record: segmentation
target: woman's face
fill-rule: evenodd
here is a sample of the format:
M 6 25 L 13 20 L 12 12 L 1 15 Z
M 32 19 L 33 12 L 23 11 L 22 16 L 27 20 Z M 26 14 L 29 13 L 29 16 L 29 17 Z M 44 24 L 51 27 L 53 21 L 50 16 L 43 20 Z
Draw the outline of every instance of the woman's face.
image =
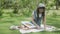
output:
M 43 11 L 43 9 L 39 9 L 39 13 L 42 13 Z

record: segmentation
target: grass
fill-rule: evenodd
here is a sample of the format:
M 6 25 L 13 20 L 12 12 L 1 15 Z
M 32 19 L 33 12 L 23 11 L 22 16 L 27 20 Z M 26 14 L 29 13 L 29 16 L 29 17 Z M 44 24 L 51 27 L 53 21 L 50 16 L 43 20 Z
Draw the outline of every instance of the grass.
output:
M 21 16 L 16 17 L 12 17 L 8 16 L 9 17 L 5 16 L 4 18 L 3 16 L 0 20 L 0 34 L 22 34 L 17 30 L 9 30 L 9 27 L 12 25 L 20 25 L 20 22 L 23 20 L 27 20 L 25 18 L 27 17 L 19 17 Z M 46 20 L 48 25 L 50 25 L 60 28 L 60 16 L 52 17 L 54 16 L 47 16 L 47 20 Z M 31 33 L 28 34 L 60 34 L 60 31 L 50 32 L 45 32 L 47 31 L 44 32 L 43 30 L 43 32 Z
M 24 20 L 24 17 L 4 17 L 0 19 L 0 34 L 19 34 L 21 33 L 17 30 L 9 30 L 9 27 L 13 25 L 20 25 L 20 21 Z
M 20 34 L 20 32 L 18 30 L 9 30 L 9 28 L 11 25 L 20 25 L 20 21 L 24 20 L 23 17 L 19 18 L 19 17 L 9 17 L 9 18 L 7 17 L 7 18 L 5 17 L 5 18 L 2 18 L 2 20 L 0 21 L 0 34 Z M 55 19 L 54 17 L 49 17 L 47 18 L 47 24 L 52 25 L 57 27 L 60 27 L 60 23 L 59 23 L 60 21 L 59 21 L 60 18 L 59 17 L 60 17 L 60 16 L 57 16 Z M 29 34 L 45 34 L 46 33 L 46 34 L 60 34 L 60 32 L 57 31 L 57 32 L 38 32 L 38 33 L 29 33 Z M 59 19 L 58 18 L 59 18 Z

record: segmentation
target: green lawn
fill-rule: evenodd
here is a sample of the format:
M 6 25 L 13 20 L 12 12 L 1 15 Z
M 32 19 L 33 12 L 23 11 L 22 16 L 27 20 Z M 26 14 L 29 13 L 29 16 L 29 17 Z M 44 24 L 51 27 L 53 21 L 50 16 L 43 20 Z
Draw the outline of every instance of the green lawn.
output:
M 0 20 L 0 34 L 22 34 L 17 30 L 9 30 L 9 27 L 12 25 L 20 25 L 20 21 L 25 20 L 27 20 L 25 18 L 27 17 L 19 17 L 21 16 L 14 17 L 10 17 L 4 16 L 6 17 L 2 17 Z M 60 28 L 60 16 L 52 17 L 54 16 L 47 16 L 46 20 L 47 18 L 46 22 L 47 20 L 47 24 Z M 60 34 L 60 31 L 56 31 L 54 32 L 42 32 L 32 33 L 28 33 L 31 34 Z
M 17 30 L 9 30 L 9 27 L 12 25 L 20 25 L 20 21 L 24 20 L 24 18 L 22 17 L 6 17 L 8 18 L 4 17 L 6 18 L 2 18 L 0 22 L 0 34 L 19 34 L 21 33 Z M 60 16 L 56 16 L 58 17 L 53 18 L 55 17 L 48 17 L 47 20 L 47 24 L 52 25 L 58 27 L 60 27 L 60 19 L 59 21 L 60 17 Z M 60 34 L 60 32 L 58 31 L 54 32 L 44 32 L 32 33 L 28 33 L 31 34 L 41 34 L 39 33 L 44 34 L 46 34 L 44 33 L 49 34 Z

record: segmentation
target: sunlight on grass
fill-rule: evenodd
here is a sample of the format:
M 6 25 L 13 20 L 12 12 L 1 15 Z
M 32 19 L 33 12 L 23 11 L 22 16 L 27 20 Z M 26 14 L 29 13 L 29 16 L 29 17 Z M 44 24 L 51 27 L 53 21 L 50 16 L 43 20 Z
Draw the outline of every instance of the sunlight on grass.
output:
M 24 20 L 26 21 L 27 19 L 25 19 L 30 17 L 26 17 L 22 16 L 24 17 L 20 16 L 15 16 L 17 17 L 13 16 L 14 17 L 7 16 L 3 16 L 0 21 L 0 34 L 22 34 L 17 30 L 9 30 L 9 27 L 13 25 L 21 25 L 21 21 L 25 21 Z M 54 16 L 48 16 L 46 17 L 47 21 L 47 24 L 50 25 L 60 28 L 60 16 L 52 17 Z M 42 32 L 32 33 L 28 33 L 31 34 L 60 34 L 60 31 L 56 31 L 54 32 Z M 30 20 L 28 20 L 28 21 L 29 21 Z

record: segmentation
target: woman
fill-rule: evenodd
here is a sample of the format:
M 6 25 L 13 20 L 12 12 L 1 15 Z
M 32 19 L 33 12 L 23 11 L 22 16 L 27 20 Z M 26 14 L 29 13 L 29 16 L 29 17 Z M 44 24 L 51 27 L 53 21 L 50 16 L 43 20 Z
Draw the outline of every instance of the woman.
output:
M 41 24 L 41 19 L 42 21 L 42 22 L 44 25 L 44 29 L 46 29 L 45 17 L 45 5 L 41 3 L 41 5 L 40 3 L 37 9 L 38 10 L 33 11 L 32 16 L 32 23 L 37 26 L 38 30 L 39 29 Z

